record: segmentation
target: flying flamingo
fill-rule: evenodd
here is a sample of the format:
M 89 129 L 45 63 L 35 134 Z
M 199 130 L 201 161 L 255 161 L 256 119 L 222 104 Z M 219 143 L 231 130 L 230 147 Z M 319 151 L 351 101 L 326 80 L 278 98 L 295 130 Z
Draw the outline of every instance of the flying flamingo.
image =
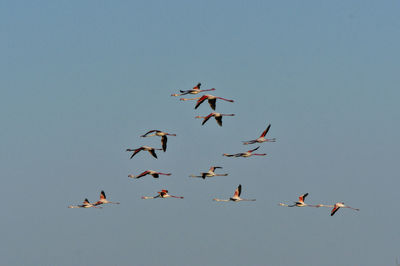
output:
M 222 201 L 226 202 L 231 201 L 237 202 L 238 201 L 256 201 L 256 199 L 246 199 L 240 198 L 241 190 L 241 183 L 235 191 L 233 197 L 232 197 L 228 199 L 219 199 L 215 198 L 212 200 L 217 201 Z
M 106 197 L 106 196 L 103 190 L 102 190 L 100 194 L 100 200 L 93 204 L 93 205 L 98 206 L 96 205 L 107 204 L 121 204 L 118 202 L 112 202 L 107 200 Z
M 265 154 L 260 154 L 254 153 L 252 153 L 260 147 L 259 145 L 258 147 L 257 147 L 253 149 L 242 153 L 232 154 L 228 154 L 224 153 L 223 156 L 232 157 L 242 157 L 259 156 L 264 156 L 268 154 L 263 153 Z
M 171 94 L 171 96 L 180 96 L 188 94 L 197 94 L 201 92 L 210 91 L 214 91 L 215 89 L 215 88 L 203 90 L 200 89 L 201 83 L 198 83 L 196 86 L 189 90 L 180 90 L 181 93 L 179 94 Z
M 103 207 L 98 207 L 93 204 L 92 205 L 86 197 L 85 200 L 84 200 L 82 205 L 71 205 L 67 207 L 70 208 L 93 208 L 91 207 L 96 208 L 101 208 Z
M 204 119 L 202 123 L 203 126 L 211 117 L 214 117 L 217 122 L 219 126 L 222 126 L 222 117 L 225 116 L 235 116 L 235 114 L 223 114 L 215 112 L 213 112 L 206 116 L 197 116 L 194 118 L 202 118 Z
M 139 179 L 140 178 L 147 175 L 151 175 L 155 178 L 159 178 L 159 175 L 165 175 L 169 176 L 172 174 L 170 173 L 164 173 L 158 172 L 151 170 L 147 170 L 145 171 L 140 174 L 136 176 L 132 175 L 128 175 L 128 177 L 133 178 Z
M 183 98 L 179 99 L 182 101 L 193 100 L 198 100 L 195 107 L 196 110 L 199 106 L 201 104 L 207 99 L 209 103 L 209 104 L 213 110 L 215 110 L 216 104 L 216 100 L 219 99 L 230 102 L 234 102 L 235 101 L 231 100 L 215 96 L 207 94 L 204 95 L 200 97 L 190 98 Z
M 346 206 L 343 202 L 339 202 L 334 205 L 332 210 L 331 211 L 331 216 L 333 216 L 339 209 L 340 208 L 348 208 L 354 210 L 359 211 L 359 209 L 348 206 Z M 327 206 L 326 204 L 325 206 Z
M 131 159 L 139 152 L 143 150 L 148 151 L 153 157 L 157 158 L 157 156 L 155 152 L 155 150 L 161 150 L 163 149 L 158 149 L 147 146 L 142 146 L 142 147 L 135 149 L 126 149 L 126 151 L 132 152 L 133 150 L 133 153 L 130 158 Z
M 260 136 L 260 137 L 254 140 L 247 141 L 243 141 L 243 143 L 244 145 L 257 143 L 270 142 L 275 142 L 276 140 L 275 138 L 269 139 L 265 138 L 265 136 L 268 132 L 271 126 L 271 124 L 270 123 L 267 127 Z
M 208 172 L 202 172 L 200 176 L 190 175 L 190 177 L 197 177 L 205 179 L 207 177 L 221 176 L 225 176 L 229 175 L 227 173 L 225 174 L 215 174 L 214 170 L 218 168 L 222 169 L 222 167 L 217 166 L 214 166 L 210 167 L 210 168 Z
M 148 199 L 163 198 L 170 198 L 170 197 L 174 198 L 178 198 L 182 199 L 185 197 L 175 196 L 168 194 L 168 190 L 161 190 L 162 191 L 158 192 L 157 191 L 158 195 L 153 197 L 148 197 L 144 196 L 140 198 L 144 199 Z
M 293 207 L 295 206 L 300 207 L 308 206 L 309 207 L 322 207 L 318 205 L 311 205 L 304 203 L 305 198 L 308 196 L 308 193 L 306 193 L 304 194 L 300 196 L 299 195 L 299 200 L 292 205 L 285 204 L 283 203 L 279 203 L 280 206 Z
M 167 136 L 176 136 L 176 134 L 171 134 L 164 132 L 163 132 L 159 130 L 151 130 L 149 131 L 140 137 L 162 136 L 161 137 L 162 148 L 165 153 L 167 146 Z M 149 134 L 152 133 L 154 134 Z M 153 133 L 154 132 L 156 133 Z

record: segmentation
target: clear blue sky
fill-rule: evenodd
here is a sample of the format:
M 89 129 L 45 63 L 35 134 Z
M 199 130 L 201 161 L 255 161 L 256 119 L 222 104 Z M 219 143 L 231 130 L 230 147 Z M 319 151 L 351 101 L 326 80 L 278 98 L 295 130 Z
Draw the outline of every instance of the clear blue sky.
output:
M 0 255 L 1 265 L 316 265 L 394 265 L 396 257 L 400 257 L 399 169 L 400 93 L 399 57 L 400 38 L 399 1 L 45 1 L 3 1 L 0 5 L 0 52 L 1 190 L 2 206 Z M 222 129 L 212 120 L 204 126 L 193 116 L 209 114 L 210 108 L 206 103 L 194 110 L 194 102 L 182 102 L 169 94 L 192 87 L 201 81 L 204 88 L 216 88 L 215 95 L 235 100 L 235 103 L 217 102 L 217 112 L 237 114 L 225 119 Z M 159 129 L 179 135 L 170 138 L 167 153 L 160 152 L 158 161 L 144 152 L 131 159 L 125 149 L 143 145 L 160 146 L 160 138 L 139 138 L 149 129 Z M 263 143 L 258 151 L 268 153 L 267 157 L 227 158 L 221 154 L 240 152 L 249 149 L 240 142 L 258 137 L 268 123 L 272 124 L 269 136 L 277 138 L 277 143 Z M 328 209 L 278 207 L 278 203 L 296 201 L 298 194 L 309 192 L 308 202 L 330 204 L 340 201 L 361 209 L 358 213 L 344 208 L 331 218 Z M 120 201 L 121 205 L 107 206 L 103 209 L 68 209 L 67 205 L 80 203 L 85 197 L 94 202 L 104 189 L 110 200 Z M 205 180 L 187 177 L 208 169 L 212 165 L 222 166 L 229 176 Z M 256 198 L 257 202 L 217 203 L 210 199 L 230 197 L 239 183 L 243 186 L 243 197 Z M 172 176 L 134 180 L 127 177 L 148 169 L 171 172 Z M 151 195 L 163 188 L 186 199 L 140 200 L 141 195 Z

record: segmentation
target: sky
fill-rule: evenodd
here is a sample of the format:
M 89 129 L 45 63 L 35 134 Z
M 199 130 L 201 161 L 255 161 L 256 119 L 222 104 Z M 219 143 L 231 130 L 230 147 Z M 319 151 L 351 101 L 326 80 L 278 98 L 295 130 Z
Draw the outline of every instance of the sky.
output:
M 398 16 L 400 1 L 155 1 L 4 1 L 0 3 L 0 73 L 0 142 L 2 217 L 0 221 L 0 258 L 2 265 L 340 265 L 394 265 L 400 254 L 398 153 L 400 148 L 399 74 L 400 22 Z M 213 95 L 236 100 L 232 103 L 217 101 L 217 111 L 237 115 L 223 118 L 223 128 L 211 120 L 203 126 L 195 116 L 208 114 L 212 111 L 206 102 L 194 110 L 195 101 L 183 102 L 170 94 L 194 87 L 199 81 L 204 89 L 215 88 Z M 151 128 L 177 134 L 169 138 L 167 152 L 158 151 L 158 160 L 143 151 L 130 160 L 125 149 L 148 145 L 160 148 L 160 137 L 139 138 Z M 228 158 L 221 154 L 242 152 L 257 146 L 243 146 L 241 141 L 257 138 L 270 122 L 271 126 L 268 136 L 278 139 L 275 143 L 261 143 L 258 152 L 268 154 L 264 157 Z M 342 209 L 331 217 L 329 208 L 287 208 L 278 206 L 279 202 L 291 203 L 307 191 L 309 204 L 343 202 L 361 211 Z M 96 202 L 102 189 L 110 200 L 122 202 L 102 209 L 67 209 L 68 205 L 79 204 L 86 198 Z M 213 202 L 213 198 L 229 198 L 240 183 L 243 198 L 256 198 L 255 202 Z M 220 172 L 230 175 L 203 180 L 188 177 L 208 170 L 210 166 L 221 166 Z M 138 174 L 148 169 L 173 173 L 155 180 L 149 176 L 136 180 L 128 178 L 128 174 Z M 185 199 L 142 200 L 140 196 L 153 196 L 162 188 Z

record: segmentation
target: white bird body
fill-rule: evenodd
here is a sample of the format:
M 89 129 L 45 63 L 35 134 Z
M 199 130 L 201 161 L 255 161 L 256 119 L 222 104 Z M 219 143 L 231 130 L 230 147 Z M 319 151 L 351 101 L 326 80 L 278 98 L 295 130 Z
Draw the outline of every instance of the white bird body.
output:
M 307 197 L 309 193 L 306 193 L 304 194 L 300 196 L 299 195 L 299 200 L 295 202 L 293 203 L 295 204 L 290 205 L 282 203 L 279 203 L 280 206 L 291 207 L 320 207 L 322 206 L 306 204 L 304 201 L 306 197 Z
M 232 157 L 242 157 L 259 156 L 264 156 L 268 154 L 263 153 L 265 154 L 260 154 L 254 153 L 252 153 L 260 147 L 260 146 L 257 147 L 251 150 L 245 152 L 234 154 L 228 154 L 224 153 L 223 156 Z
M 331 211 L 331 216 L 333 216 L 339 209 L 340 208 L 348 208 L 354 210 L 359 211 L 359 209 L 351 207 L 346 205 L 342 202 L 337 202 L 334 206 L 332 210 Z
M 231 201 L 235 202 L 244 201 L 256 201 L 256 199 L 244 199 L 240 197 L 241 191 L 241 184 L 240 184 L 235 191 L 234 194 L 231 198 L 227 199 L 221 199 L 215 198 L 212 200 L 217 201 L 226 202 Z
M 96 206 L 103 204 L 121 204 L 118 202 L 112 202 L 107 200 L 106 197 L 106 196 L 103 190 L 102 190 L 100 194 L 100 198 L 99 201 L 95 202 L 97 203 L 92 204 Z
M 147 199 L 164 198 L 177 198 L 182 199 L 185 197 L 177 196 L 176 196 L 168 194 L 168 190 L 164 190 L 166 189 L 159 191 L 157 196 L 151 197 L 147 196 L 143 196 L 142 199 Z
M 202 118 L 204 119 L 202 123 L 203 126 L 211 117 L 214 117 L 217 122 L 219 126 L 222 126 L 222 117 L 225 116 L 235 116 L 235 114 L 223 114 L 215 112 L 213 112 L 206 116 L 197 116 L 194 118 Z
M 133 153 L 130 158 L 131 159 L 138 153 L 143 150 L 146 151 L 148 151 L 153 157 L 157 158 L 157 156 L 155 152 L 155 150 L 163 150 L 161 149 L 157 149 L 152 147 L 146 146 L 141 146 L 140 148 L 134 149 L 126 149 L 126 151 L 132 152 L 133 150 Z
M 269 130 L 271 126 L 271 124 L 270 123 L 267 127 L 260 136 L 260 137 L 254 140 L 244 141 L 243 142 L 244 145 L 257 143 L 270 142 L 274 142 L 277 140 L 274 138 L 270 139 L 266 138 L 265 137 Z
M 155 136 L 159 136 L 161 137 L 162 149 L 165 152 L 167 148 L 167 136 L 176 136 L 176 134 L 172 134 L 158 130 L 151 130 L 149 131 L 140 137 L 148 137 Z M 152 133 L 154 134 L 151 134 Z
M 208 100 L 210 106 L 214 111 L 216 107 L 216 100 L 218 99 L 230 102 L 234 102 L 234 100 L 231 100 L 220 97 L 215 96 L 207 94 L 204 95 L 200 97 L 190 98 L 182 98 L 179 100 L 184 101 L 193 100 L 197 100 L 195 108 L 196 109 L 206 100 Z
M 163 173 L 152 170 L 147 170 L 143 172 L 136 176 L 132 175 L 128 175 L 128 177 L 138 179 L 144 176 L 149 175 L 153 176 L 155 178 L 159 178 L 159 175 L 165 175 L 169 176 L 172 174 L 170 173 Z
M 196 86 L 189 90 L 180 90 L 180 94 L 171 94 L 171 96 L 180 96 L 188 94 L 197 94 L 201 92 L 210 91 L 214 91 L 215 89 L 215 88 L 203 90 L 200 89 L 201 83 L 198 83 Z
M 221 176 L 225 176 L 229 175 L 227 173 L 225 174 L 217 174 L 215 173 L 215 169 L 220 168 L 222 169 L 222 167 L 217 166 L 214 166 L 210 167 L 210 168 L 208 172 L 202 172 L 200 176 L 192 175 L 189 176 L 192 177 L 197 177 L 205 179 L 207 177 Z
M 84 200 L 82 205 L 71 205 L 67 207 L 69 208 L 101 208 L 103 207 L 98 207 L 93 204 L 92 205 L 86 197 L 85 200 Z

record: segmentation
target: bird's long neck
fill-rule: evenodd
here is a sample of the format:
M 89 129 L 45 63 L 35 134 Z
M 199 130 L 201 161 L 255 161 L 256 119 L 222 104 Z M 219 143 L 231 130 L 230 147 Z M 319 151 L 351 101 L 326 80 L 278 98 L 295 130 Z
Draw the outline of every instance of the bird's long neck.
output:
M 217 201 L 228 202 L 231 200 L 225 199 L 220 199 L 216 198 L 212 200 Z
M 170 173 L 162 173 L 160 172 L 157 174 L 161 175 L 165 175 L 170 176 L 172 174 Z
M 159 195 L 153 197 L 145 196 L 140 197 L 143 199 L 154 199 L 159 197 Z
M 197 100 L 201 98 L 202 97 L 197 97 L 193 98 L 182 98 L 179 100 L 183 101 L 192 100 Z
M 171 195 L 169 195 L 170 197 L 183 199 L 184 197 L 177 196 Z
M 218 99 L 219 99 L 230 102 L 234 102 L 234 100 L 227 99 L 220 97 L 214 97 Z
M 214 88 L 210 89 L 201 90 L 202 92 L 209 91 L 213 91 L 217 89 Z

